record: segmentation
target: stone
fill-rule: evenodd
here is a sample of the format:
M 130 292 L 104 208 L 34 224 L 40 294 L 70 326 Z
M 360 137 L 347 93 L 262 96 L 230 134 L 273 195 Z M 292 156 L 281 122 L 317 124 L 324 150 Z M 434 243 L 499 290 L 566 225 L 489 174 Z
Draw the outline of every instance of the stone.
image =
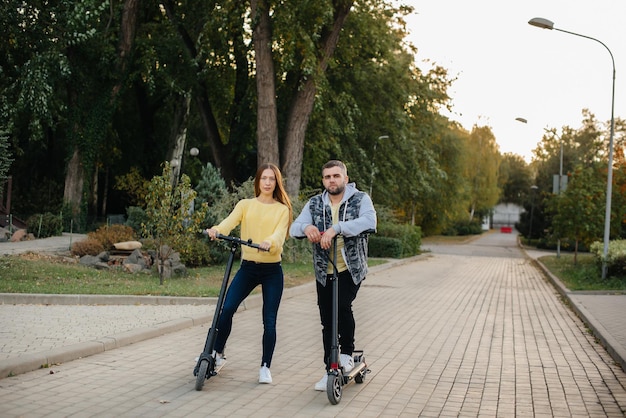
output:
M 126 242 L 113 243 L 114 247 L 118 250 L 133 250 L 137 249 L 142 248 L 142 243 L 138 241 L 124 241 Z
M 17 242 L 21 241 L 26 237 L 27 233 L 28 232 L 24 229 L 17 229 L 19 230 L 15 231 L 11 237 L 10 241 L 13 242 Z

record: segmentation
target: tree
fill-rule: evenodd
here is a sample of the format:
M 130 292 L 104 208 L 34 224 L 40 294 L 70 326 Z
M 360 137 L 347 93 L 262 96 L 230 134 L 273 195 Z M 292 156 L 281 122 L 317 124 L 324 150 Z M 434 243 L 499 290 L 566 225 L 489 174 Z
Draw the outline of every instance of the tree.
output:
M 604 190 L 605 184 L 602 180 L 599 172 L 591 168 L 580 167 L 572 176 L 571 180 L 565 192 L 553 199 L 550 206 L 553 213 L 552 222 L 552 230 L 558 237 L 569 238 L 575 241 L 575 253 L 574 260 L 576 264 L 579 243 L 581 242 L 588 246 L 602 235 L 604 220 L 604 201 L 605 195 Z
M 499 187 L 502 191 L 500 201 L 506 203 L 514 203 L 522 206 L 528 191 L 532 185 L 533 178 L 530 168 L 521 156 L 510 153 L 506 153 L 502 156 L 502 160 L 498 174 L 498 183 Z
M 476 212 L 484 216 L 488 210 L 495 206 L 499 199 L 500 195 L 500 190 L 498 187 L 498 171 L 500 163 L 500 156 L 495 138 L 490 128 L 486 126 L 480 127 L 475 125 L 469 137 L 468 158 L 465 170 L 466 176 L 469 182 L 469 191 L 470 195 L 469 210 L 469 220 L 472 221 Z
M 143 226 L 144 235 L 155 239 L 157 249 L 158 267 L 160 282 L 162 286 L 167 275 L 167 268 L 166 261 L 174 250 L 181 252 L 189 249 L 193 245 L 192 240 L 196 234 L 201 233 L 207 213 L 207 207 L 206 202 L 198 207 L 194 207 L 196 192 L 191 188 L 188 176 L 182 175 L 180 181 L 173 187 L 171 180 L 172 171 L 170 165 L 166 162 L 163 167 L 162 175 L 154 177 L 149 184 L 145 204 L 146 209 L 147 221 Z

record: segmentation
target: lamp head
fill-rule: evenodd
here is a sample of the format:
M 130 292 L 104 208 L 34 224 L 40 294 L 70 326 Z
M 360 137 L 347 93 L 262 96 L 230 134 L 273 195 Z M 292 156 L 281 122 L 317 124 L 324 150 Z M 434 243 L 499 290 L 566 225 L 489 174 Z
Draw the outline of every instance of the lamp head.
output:
M 527 123 L 527 119 L 526 119 L 522 117 L 516 117 L 515 120 L 520 122 L 523 123 Z
M 547 19 L 538 17 L 530 20 L 528 22 L 530 25 L 545 29 L 550 29 L 551 31 L 554 27 L 554 23 Z

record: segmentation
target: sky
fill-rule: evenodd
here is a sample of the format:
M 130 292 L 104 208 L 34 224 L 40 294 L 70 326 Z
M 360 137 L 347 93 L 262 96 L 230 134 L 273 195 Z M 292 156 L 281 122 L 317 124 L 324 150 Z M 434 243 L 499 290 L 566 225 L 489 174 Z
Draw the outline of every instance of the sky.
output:
M 434 64 L 447 68 L 450 77 L 456 79 L 448 91 L 452 99 L 452 113 L 444 112 L 448 118 L 459 122 L 469 131 L 474 125 L 490 126 L 502 153 L 516 153 L 530 163 L 532 152 L 540 141 L 545 129 L 556 128 L 559 134 L 563 125 L 577 129 L 582 126 L 582 109 L 589 109 L 600 122 L 608 122 L 611 118 L 613 67 L 610 54 L 602 44 L 596 41 L 554 30 L 541 29 L 528 24 L 529 19 L 541 17 L 554 22 L 554 27 L 594 38 L 606 45 L 613 55 L 616 69 L 614 109 L 615 118 L 626 118 L 626 0 L 528 0 L 522 1 L 488 0 L 403 0 L 416 9 L 407 19 L 408 40 L 418 48 L 416 63 L 425 72 Z M 517 117 L 527 119 L 527 124 L 516 121 Z

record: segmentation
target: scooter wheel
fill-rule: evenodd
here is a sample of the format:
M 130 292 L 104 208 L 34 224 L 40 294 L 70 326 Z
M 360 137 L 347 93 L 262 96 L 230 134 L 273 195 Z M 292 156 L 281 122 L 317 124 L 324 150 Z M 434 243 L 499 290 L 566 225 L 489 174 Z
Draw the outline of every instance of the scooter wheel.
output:
M 327 395 L 329 400 L 332 405 L 336 405 L 340 402 L 342 395 L 343 380 L 342 377 L 336 374 L 329 374 L 327 382 Z
M 364 382 L 365 374 L 364 372 L 359 372 L 354 378 L 355 382 L 358 384 L 360 384 Z
M 209 364 L 208 360 L 202 360 L 199 365 L 198 370 L 196 377 L 195 389 L 198 391 L 201 391 L 203 387 L 205 380 L 206 380 L 207 372 Z

